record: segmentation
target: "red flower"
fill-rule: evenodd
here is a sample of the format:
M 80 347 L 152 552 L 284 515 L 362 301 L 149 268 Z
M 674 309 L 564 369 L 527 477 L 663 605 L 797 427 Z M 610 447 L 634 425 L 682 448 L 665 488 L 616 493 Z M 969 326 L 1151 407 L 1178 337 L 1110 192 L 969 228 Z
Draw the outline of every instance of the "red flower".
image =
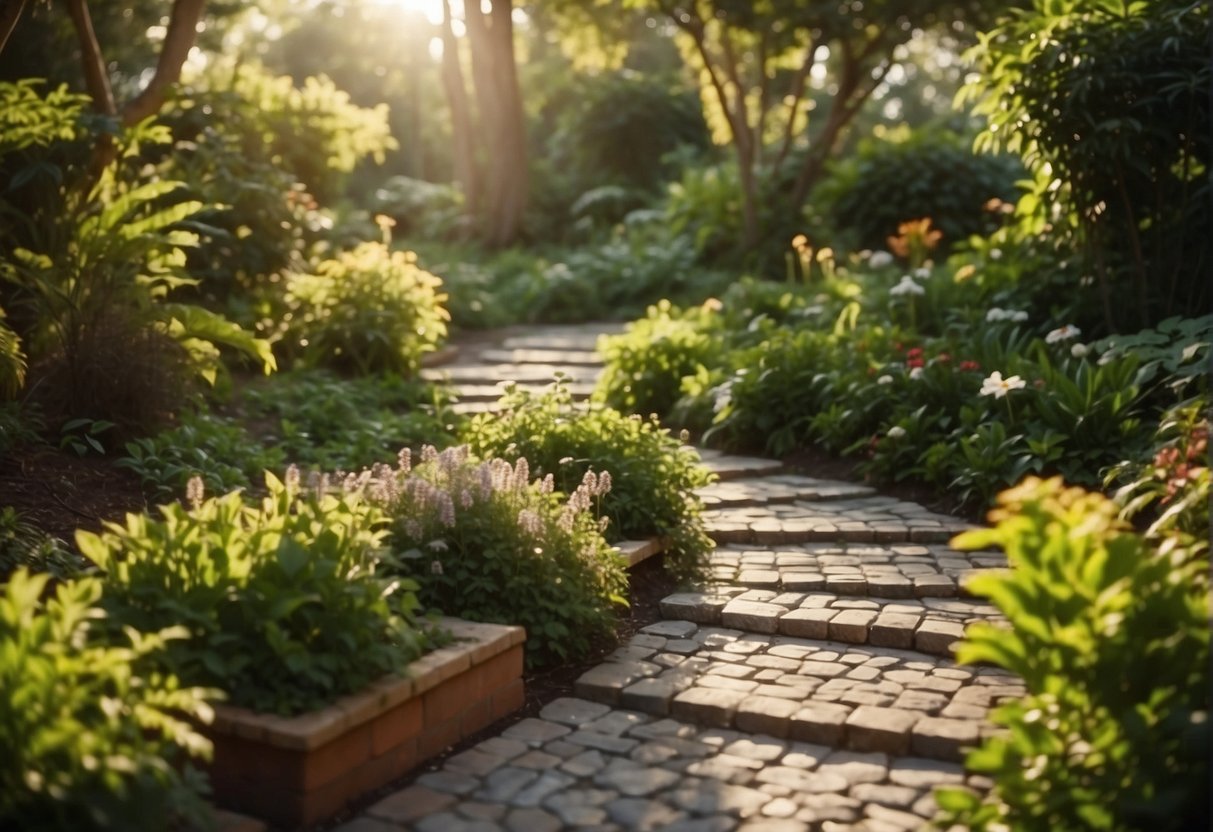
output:
M 959 369 L 962 371 L 980 371 L 981 368 L 978 362 L 970 360 L 964 360 L 959 365 Z
M 920 347 L 910 349 L 907 353 L 907 357 L 912 359 L 915 358 L 921 358 L 924 353 L 923 349 Z
M 920 357 L 911 357 L 907 358 L 906 365 L 909 368 L 920 368 L 924 366 L 924 359 Z

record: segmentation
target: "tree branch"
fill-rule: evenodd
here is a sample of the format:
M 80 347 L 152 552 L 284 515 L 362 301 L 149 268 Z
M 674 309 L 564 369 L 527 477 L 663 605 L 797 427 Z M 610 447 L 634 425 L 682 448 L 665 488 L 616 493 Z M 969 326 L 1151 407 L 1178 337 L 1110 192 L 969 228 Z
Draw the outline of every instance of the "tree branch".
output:
M 161 108 L 169 90 L 180 78 L 182 68 L 196 40 L 197 28 L 206 0 L 176 0 L 173 5 L 170 20 L 154 74 L 146 87 L 122 108 L 122 120 L 125 125 L 133 125 L 158 112 Z
M 87 93 L 92 97 L 94 109 L 101 114 L 111 116 L 118 115 L 109 77 L 88 9 L 86 0 L 68 0 L 67 5 L 81 51 L 81 59 Z
M 787 114 L 782 144 L 774 165 L 776 172 L 782 167 L 790 151 L 795 134 L 796 117 L 804 97 L 808 81 L 812 68 L 815 63 L 815 45 L 810 31 L 810 40 L 806 47 L 806 52 L 804 60 L 794 76 L 790 95 L 791 99 L 787 106 Z
M 0 8 L 0 53 L 4 47 L 16 26 L 29 0 L 5 0 Z

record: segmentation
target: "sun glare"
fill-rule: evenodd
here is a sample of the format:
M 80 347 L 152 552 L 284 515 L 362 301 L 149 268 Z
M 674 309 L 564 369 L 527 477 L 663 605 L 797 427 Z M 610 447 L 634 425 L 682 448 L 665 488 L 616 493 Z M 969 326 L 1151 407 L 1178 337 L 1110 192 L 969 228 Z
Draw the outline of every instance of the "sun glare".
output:
M 431 24 L 437 25 L 441 24 L 443 16 L 443 7 L 442 0 L 377 0 L 381 5 L 393 6 L 405 11 L 423 14 Z M 451 0 L 452 12 L 456 17 L 462 13 L 462 0 Z

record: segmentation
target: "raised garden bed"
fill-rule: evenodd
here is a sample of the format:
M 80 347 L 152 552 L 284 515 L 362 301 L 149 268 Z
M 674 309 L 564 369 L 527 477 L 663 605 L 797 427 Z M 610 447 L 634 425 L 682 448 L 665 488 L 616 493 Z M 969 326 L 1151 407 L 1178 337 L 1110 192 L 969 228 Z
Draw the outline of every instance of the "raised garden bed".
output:
M 357 798 L 395 780 L 452 745 L 521 707 L 524 701 L 523 668 L 524 628 L 445 619 L 441 623 L 457 640 L 413 663 L 405 677 L 388 677 L 321 710 L 290 718 L 255 713 L 246 709 L 220 705 L 206 732 L 215 745 L 210 772 L 214 799 L 222 807 L 249 814 L 286 828 L 310 825 L 331 817 Z

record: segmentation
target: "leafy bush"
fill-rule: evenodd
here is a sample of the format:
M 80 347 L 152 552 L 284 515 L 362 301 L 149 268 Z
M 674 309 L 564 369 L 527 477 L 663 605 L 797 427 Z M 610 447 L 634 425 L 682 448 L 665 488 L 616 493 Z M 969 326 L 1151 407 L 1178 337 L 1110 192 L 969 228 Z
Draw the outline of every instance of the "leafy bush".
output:
M 994 778 L 996 788 L 987 799 L 959 789 L 937 792 L 937 801 L 947 813 L 946 821 L 972 829 L 1194 829 L 1208 827 L 1209 727 L 1209 659 L 1207 539 L 1196 545 L 1151 545 L 1116 517 L 1118 507 L 1105 497 L 1062 486 L 1061 481 L 1031 479 L 1000 496 L 995 528 L 967 532 L 952 543 L 963 550 L 995 545 L 1006 549 L 1012 570 L 973 579 L 972 591 L 990 598 L 1008 618 L 1012 629 L 986 624 L 972 625 L 956 655 L 962 662 L 992 662 L 1022 677 L 1029 696 L 1002 706 L 992 717 L 1009 732 L 990 739 L 967 757 L 968 768 Z M 1207 468 L 1204 505 L 1194 507 L 1207 515 Z
M 1103 310 L 1107 327 L 1139 328 L 1184 310 L 1206 309 L 1209 301 L 1210 236 L 1209 166 L 1213 161 L 1209 87 L 1213 72 L 1208 56 L 1209 6 L 1184 0 L 1121 4 L 1039 0 L 1026 9 L 1015 9 L 981 38 L 969 57 L 979 69 L 965 93 L 990 125 L 978 140 L 981 147 L 1019 152 L 1031 168 L 1035 184 L 1018 206 L 1038 234 L 1046 230 L 1065 243 L 1091 279 L 1070 287 L 1070 293 Z
M 625 415 L 611 408 L 592 405 L 575 407 L 567 388 L 559 383 L 541 396 L 511 389 L 501 400 L 498 413 L 477 415 L 461 434 L 473 453 L 483 457 L 521 455 L 528 460 L 537 474 L 554 476 L 556 490 L 570 495 L 590 471 L 609 473 L 613 487 L 601 497 L 600 512 L 609 519 L 608 534 L 626 538 L 661 536 L 669 539 L 669 565 L 686 574 L 697 571 L 711 547 L 699 515 L 701 504 L 694 489 L 710 482 L 694 451 L 669 435 L 656 421 Z
M 128 514 L 125 526 L 109 523 L 101 535 L 77 531 L 79 549 L 107 573 L 103 602 L 113 629 L 124 626 L 149 631 L 172 621 L 186 628 L 190 638 L 172 643 L 164 653 L 151 657 L 150 666 L 175 673 L 188 684 L 204 684 L 223 690 L 234 704 L 287 715 L 321 707 L 418 658 L 431 639 L 416 623 L 415 583 L 386 577 L 382 512 L 353 494 L 301 493 L 297 471 L 288 471 L 285 484 L 266 473 L 267 496 L 256 506 L 246 506 L 238 492 L 203 501 L 200 480 L 191 483 L 191 508 L 175 504 L 160 507 L 161 518 Z
M 105 418 L 127 428 L 148 427 L 179 406 L 184 377 L 191 369 L 212 383 L 220 367 L 218 344 L 246 353 L 268 372 L 275 367 L 269 346 L 220 316 L 199 307 L 164 300 L 171 291 L 194 282 L 185 269 L 185 250 L 197 244 L 198 235 L 184 227 L 204 206 L 198 201 L 182 200 L 179 182 L 152 178 L 139 166 L 139 147 L 167 142 L 166 130 L 144 124 L 119 137 L 119 159 L 96 175 L 60 161 L 71 154 L 57 144 L 85 145 L 96 137 L 80 126 L 65 135 L 63 124 L 53 133 L 64 142 L 48 142 L 43 156 L 19 155 L 24 165 L 12 179 L 22 187 L 9 189 L 2 206 L 6 215 L 21 217 L 8 237 L 0 277 L 11 286 L 12 301 L 5 306 L 27 346 L 42 382 L 37 389 L 56 417 Z M 18 123 L 0 135 L 0 149 L 31 147 L 25 125 Z M 72 99 L 62 104 L 78 117 L 84 102 Z M 41 197 L 30 210 L 18 207 L 35 192 Z M 48 175 L 55 185 L 32 188 L 31 182 Z
M 48 577 L 17 570 L 0 589 L 0 666 L 0 742 L 6 750 L 0 762 L 0 828 L 52 830 L 208 827 L 213 812 L 200 796 L 200 775 L 182 763 L 190 756 L 209 758 L 211 746 L 190 721 L 210 722 L 210 709 L 204 700 L 215 692 L 180 686 L 174 677 L 135 670 L 185 635 L 179 626 L 148 634 L 128 630 L 109 647 L 95 643 L 94 631 L 105 614 L 95 605 L 102 594 L 102 581 L 90 577 L 59 584 L 48 598 Z
M 429 182 L 398 175 L 385 179 L 375 192 L 371 208 L 375 213 L 388 216 L 395 221 L 398 234 L 402 237 L 415 237 L 422 240 L 438 240 L 448 238 L 465 223 L 462 195 L 454 185 Z
M 368 242 L 320 263 L 313 272 L 292 274 L 287 283 L 287 346 L 298 353 L 303 365 L 327 365 L 363 373 L 388 371 L 411 375 L 417 371 L 422 355 L 436 349 L 445 338 L 448 314 L 443 304 L 447 297 L 439 291 L 441 280 L 417 266 L 415 254 L 390 250 L 386 243 Z
M 1017 195 L 1015 184 L 1025 171 L 1016 156 L 976 155 L 962 137 L 950 131 L 927 129 L 911 132 L 906 128 L 901 132 L 862 141 L 855 154 L 836 164 L 830 175 L 814 192 L 815 209 L 825 214 L 836 231 L 858 248 L 885 249 L 887 238 L 896 234 L 900 223 L 928 216 L 943 235 L 944 250 L 974 234 L 987 233 L 998 227 L 998 215 L 983 208 L 992 199 L 1013 200 Z
M 595 399 L 627 413 L 669 415 L 678 398 L 681 380 L 705 367 L 719 363 L 723 349 L 712 307 L 708 306 L 679 310 L 667 299 L 647 309 L 646 316 L 629 324 L 623 334 L 603 337 L 598 345 L 605 365 L 596 385 Z
M 431 447 L 422 450 L 419 464 L 413 468 L 410 454 L 403 451 L 396 469 L 380 465 L 357 480 L 370 499 L 383 506 L 392 520 L 393 544 L 406 554 L 400 565 L 420 586 L 419 595 L 427 605 L 472 620 L 525 625 L 528 661 L 532 666 L 582 658 L 596 641 L 611 635 L 613 606 L 623 603 L 626 580 L 622 559 L 603 539 L 594 509 L 611 485 L 608 477 L 588 473 L 563 502 L 555 492 L 552 476 L 532 482 L 525 457 L 512 465 L 499 458 L 477 463 L 464 445 L 438 452 Z

